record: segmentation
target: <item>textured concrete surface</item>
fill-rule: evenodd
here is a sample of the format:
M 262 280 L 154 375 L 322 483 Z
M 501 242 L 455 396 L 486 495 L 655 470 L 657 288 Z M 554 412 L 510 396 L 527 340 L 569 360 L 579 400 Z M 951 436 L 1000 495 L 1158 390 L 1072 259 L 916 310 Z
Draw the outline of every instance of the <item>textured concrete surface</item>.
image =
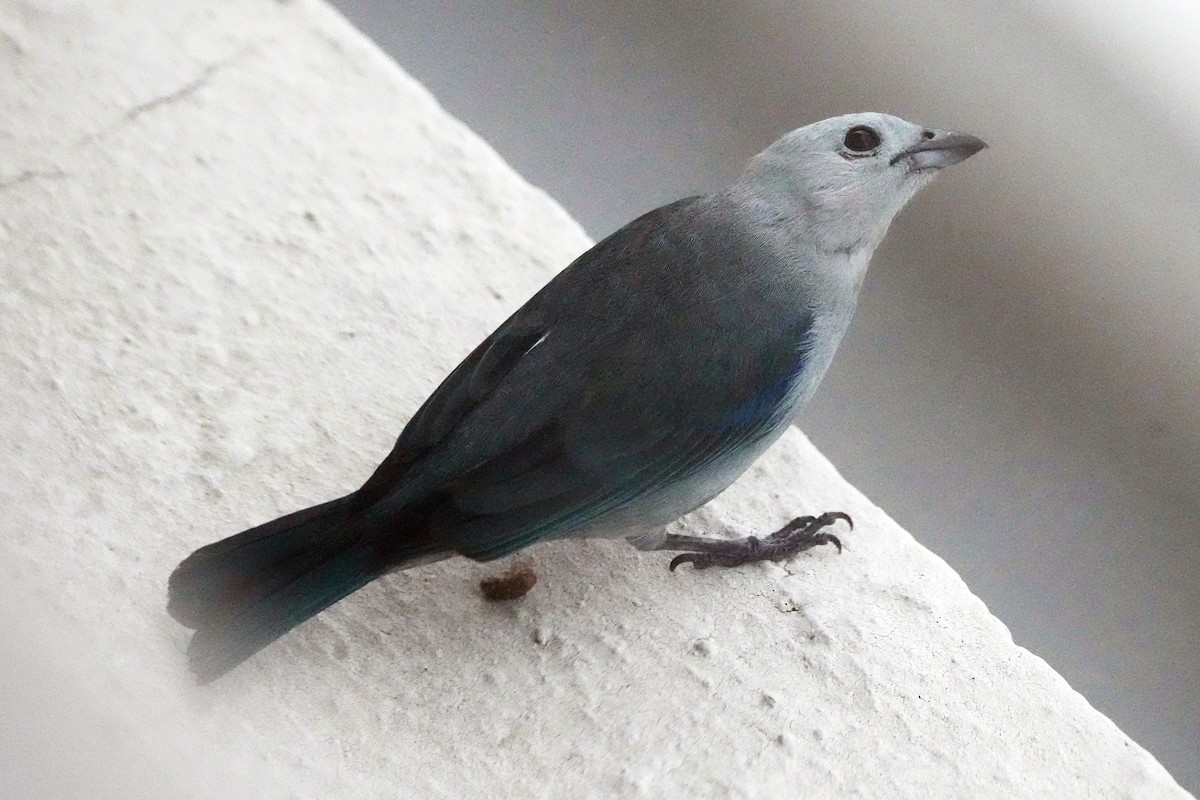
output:
M 3 797 L 162 796 L 165 786 L 184 796 L 339 797 L 415 796 L 876 797 L 1187 797 L 1156 762 L 1010 636 L 954 573 L 845 482 L 795 430 L 727 493 L 679 527 L 713 533 L 764 530 L 801 511 L 844 508 L 859 522 L 845 554 L 817 551 L 786 563 L 719 572 L 668 574 L 666 555 L 640 554 L 617 542 L 544 545 L 521 556 L 542 578 L 531 594 L 512 606 L 485 603 L 476 582 L 496 569 L 457 560 L 387 577 L 330 610 L 215 686 L 192 687 L 183 662 L 186 633 L 164 614 L 166 575 L 192 548 L 267 517 L 341 493 L 366 477 L 425 394 L 479 339 L 588 243 L 579 228 L 330 10 L 314 0 L 158 4 L 137 0 L 86 3 L 12 0 L 0 9 L 0 440 L 0 614 L 3 660 Z

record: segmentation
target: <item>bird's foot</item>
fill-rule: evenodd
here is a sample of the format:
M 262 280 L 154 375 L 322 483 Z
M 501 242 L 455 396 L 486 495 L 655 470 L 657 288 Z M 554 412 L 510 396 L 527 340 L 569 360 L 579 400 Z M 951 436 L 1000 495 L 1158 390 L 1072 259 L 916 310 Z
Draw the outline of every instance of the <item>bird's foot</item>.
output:
M 823 544 L 834 544 L 841 553 L 842 545 L 838 537 L 823 530 L 842 519 L 853 529 L 853 520 L 845 512 L 827 512 L 817 516 L 804 516 L 794 519 L 763 540 L 753 536 L 732 540 L 723 540 L 671 534 L 666 535 L 657 550 L 686 550 L 671 560 L 669 567 L 672 572 L 683 563 L 691 563 L 695 569 L 704 569 L 712 566 L 731 567 L 757 561 L 769 560 L 778 561 Z

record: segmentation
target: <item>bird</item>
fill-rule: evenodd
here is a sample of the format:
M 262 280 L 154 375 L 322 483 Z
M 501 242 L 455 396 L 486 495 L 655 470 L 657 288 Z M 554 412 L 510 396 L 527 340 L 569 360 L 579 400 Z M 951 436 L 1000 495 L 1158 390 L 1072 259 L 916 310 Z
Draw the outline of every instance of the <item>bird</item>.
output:
M 385 574 L 457 555 L 488 562 L 542 541 L 581 537 L 624 537 L 641 550 L 678 552 L 669 569 L 688 563 L 699 569 L 786 558 L 820 544 L 842 545 L 829 527 L 850 517 L 838 511 L 798 517 L 768 536 L 724 539 L 666 533 L 665 526 L 721 493 L 779 437 L 815 393 L 850 322 L 869 261 L 897 213 L 943 169 L 969 158 L 987 146 L 973 135 L 924 127 L 887 114 L 871 112 L 832 117 L 791 131 L 754 156 L 731 184 L 706 195 L 690 196 L 645 213 L 594 245 L 561 271 L 468 355 L 408 420 L 390 452 L 360 488 L 340 498 L 303 509 L 200 548 L 181 562 L 168 580 L 168 613 L 193 632 L 188 649 L 188 664 L 200 684 L 217 679 L 307 619 Z

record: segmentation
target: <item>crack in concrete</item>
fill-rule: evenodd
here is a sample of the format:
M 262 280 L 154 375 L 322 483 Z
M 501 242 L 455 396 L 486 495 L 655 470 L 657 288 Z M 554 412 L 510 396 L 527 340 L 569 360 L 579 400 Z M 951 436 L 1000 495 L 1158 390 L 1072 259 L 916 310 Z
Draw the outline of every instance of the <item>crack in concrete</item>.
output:
M 205 66 L 196 77 L 179 88 L 169 93 L 152 98 L 129 109 L 113 127 L 133 121 L 140 116 L 164 105 L 170 104 L 187 98 L 201 89 L 218 73 L 249 54 L 252 48 L 244 48 L 230 56 Z
M 9 44 L 16 55 L 21 56 L 25 55 L 25 49 L 17 38 L 12 34 L 6 30 L 0 28 L 0 39 Z
M 5 191 L 20 185 L 39 178 L 52 179 L 60 179 L 68 177 L 67 173 L 58 169 L 44 170 L 26 169 L 9 178 L 0 178 L 0 191 Z
M 85 136 L 76 142 L 77 147 L 94 143 L 127 124 L 152 111 L 163 106 L 172 104 L 192 96 L 207 84 L 219 73 L 255 51 L 254 46 L 247 46 L 224 58 L 206 65 L 197 76 L 173 91 L 152 98 L 136 105 L 129 109 L 117 120 L 99 131 Z
M 120 118 L 97 132 L 86 135 L 75 143 L 75 147 L 82 147 L 97 142 L 121 127 L 158 108 L 183 100 L 199 91 L 220 72 L 244 58 L 256 49 L 252 46 L 247 46 L 224 58 L 206 65 L 195 77 L 175 90 L 140 103 L 127 110 Z M 7 191 L 39 178 L 60 179 L 68 177 L 67 173 L 60 169 L 25 169 L 8 178 L 0 178 L 0 191 Z M 11 39 L 15 47 L 20 48 L 19 43 L 4 31 L 0 29 L 0 38 Z

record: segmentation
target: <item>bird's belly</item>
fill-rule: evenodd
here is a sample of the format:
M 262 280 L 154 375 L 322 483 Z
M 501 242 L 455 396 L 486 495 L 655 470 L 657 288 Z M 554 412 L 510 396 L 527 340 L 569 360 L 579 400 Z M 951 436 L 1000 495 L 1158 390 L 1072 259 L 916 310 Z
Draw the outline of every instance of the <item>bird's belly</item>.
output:
M 785 422 L 769 435 L 734 452 L 728 453 L 686 476 L 648 492 L 628 503 L 603 514 L 583 527 L 565 534 L 574 537 L 639 537 L 659 531 L 668 524 L 708 502 L 730 486 L 782 433 L 786 426 Z

